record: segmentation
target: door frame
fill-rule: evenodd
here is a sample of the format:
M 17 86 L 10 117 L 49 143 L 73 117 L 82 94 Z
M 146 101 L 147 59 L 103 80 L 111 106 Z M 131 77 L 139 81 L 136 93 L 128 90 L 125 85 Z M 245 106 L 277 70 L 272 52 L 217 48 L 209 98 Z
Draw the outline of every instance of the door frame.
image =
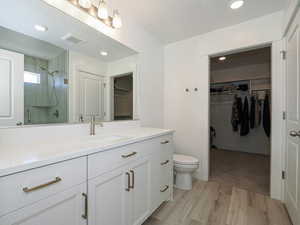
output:
M 285 165 L 285 147 L 284 149 L 285 139 L 283 133 L 285 126 L 285 120 L 283 120 L 283 113 L 285 110 L 285 93 L 286 89 L 285 82 L 285 70 L 284 61 L 282 57 L 282 51 L 285 51 L 285 47 L 284 40 L 278 40 L 280 41 L 275 41 L 253 46 L 247 46 L 236 49 L 233 49 L 229 51 L 214 52 L 205 56 L 208 66 L 207 105 L 208 108 L 207 113 L 207 124 L 204 125 L 207 129 L 207 140 L 206 149 L 204 155 L 204 178 L 208 181 L 210 170 L 210 150 L 209 141 L 210 133 L 209 129 L 210 123 L 210 97 L 209 93 L 210 81 L 210 73 L 209 64 L 210 58 L 220 55 L 229 54 L 250 50 L 270 46 L 271 48 L 271 74 L 272 96 L 271 119 L 272 117 L 271 126 L 271 144 L 270 187 L 270 196 L 275 199 L 282 200 L 284 199 L 284 181 L 282 178 L 282 171 L 284 171 Z
M 129 72 L 120 74 L 116 75 L 113 75 L 109 77 L 109 93 L 110 99 L 108 99 L 108 102 L 111 104 L 108 106 L 110 110 L 110 120 L 114 121 L 114 79 L 117 78 L 131 75 L 132 76 L 133 88 L 133 120 L 134 118 L 135 112 L 134 114 L 135 108 L 135 92 L 134 87 L 135 83 L 134 72 Z
M 113 121 L 114 115 L 114 95 L 113 93 L 114 89 L 113 85 L 114 86 L 113 82 L 114 78 L 119 77 L 125 76 L 131 74 L 132 74 L 133 84 L 133 120 L 139 120 L 139 77 L 137 69 L 137 68 L 136 64 L 133 69 L 128 70 L 121 73 L 117 73 L 112 75 L 108 75 L 107 86 L 108 88 L 107 93 L 109 93 L 107 96 L 107 106 L 106 104 L 107 109 L 107 113 L 108 121 Z

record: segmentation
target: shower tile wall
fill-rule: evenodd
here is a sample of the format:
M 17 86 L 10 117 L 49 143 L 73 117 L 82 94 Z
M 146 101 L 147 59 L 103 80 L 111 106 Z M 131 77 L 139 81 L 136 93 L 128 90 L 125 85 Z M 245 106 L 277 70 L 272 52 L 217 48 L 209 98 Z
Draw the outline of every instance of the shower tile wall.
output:
M 58 73 L 55 73 L 55 89 L 57 97 L 57 102 L 56 97 L 52 87 L 53 87 L 52 78 L 48 76 L 48 81 L 49 101 L 52 106 L 49 110 L 48 121 L 50 123 L 63 123 L 68 121 L 68 85 L 63 82 L 68 79 L 68 52 L 64 51 L 63 53 L 54 58 L 49 61 L 49 71 L 58 71 Z
M 47 109 L 48 101 L 48 97 L 47 88 L 48 84 L 47 77 L 47 73 L 40 68 L 42 67 L 48 70 L 48 62 L 47 60 L 25 55 L 24 58 L 24 70 L 26 71 L 40 74 L 40 84 L 24 83 L 24 123 L 27 124 L 41 124 L 48 123 L 48 113 Z

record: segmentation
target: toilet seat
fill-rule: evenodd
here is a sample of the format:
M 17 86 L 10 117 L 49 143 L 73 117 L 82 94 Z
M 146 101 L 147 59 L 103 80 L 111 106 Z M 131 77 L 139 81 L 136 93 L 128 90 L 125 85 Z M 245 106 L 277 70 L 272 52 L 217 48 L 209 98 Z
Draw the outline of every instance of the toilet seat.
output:
M 173 160 L 175 164 L 186 165 L 197 165 L 199 164 L 199 160 L 197 158 L 190 156 L 179 154 L 174 154 L 173 156 Z

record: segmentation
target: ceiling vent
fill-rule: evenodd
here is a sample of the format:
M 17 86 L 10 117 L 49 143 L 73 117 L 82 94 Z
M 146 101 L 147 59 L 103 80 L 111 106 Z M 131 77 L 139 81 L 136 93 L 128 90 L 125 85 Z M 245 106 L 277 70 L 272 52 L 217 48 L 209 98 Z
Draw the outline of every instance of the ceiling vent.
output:
M 82 42 L 84 42 L 84 41 L 77 37 L 72 34 L 70 34 L 70 33 L 62 37 L 62 39 L 70 43 L 71 44 L 78 44 Z

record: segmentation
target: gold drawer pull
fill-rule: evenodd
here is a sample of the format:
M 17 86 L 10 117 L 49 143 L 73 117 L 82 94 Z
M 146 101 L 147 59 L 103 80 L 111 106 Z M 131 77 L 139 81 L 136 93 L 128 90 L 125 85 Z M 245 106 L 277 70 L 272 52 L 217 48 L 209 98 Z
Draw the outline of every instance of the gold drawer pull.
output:
M 62 180 L 60 177 L 56 177 L 55 180 L 53 180 L 44 184 L 39 185 L 31 188 L 26 187 L 24 188 L 23 189 L 24 192 L 27 193 L 43 188 L 59 182 Z
M 161 144 L 168 144 L 170 142 L 167 140 L 163 141 L 162 140 Z
M 169 188 L 169 186 L 167 184 L 164 189 L 160 190 L 160 192 L 164 192 L 168 190 Z
M 137 152 L 133 152 L 127 155 L 122 155 L 122 158 L 128 158 L 133 156 L 137 154 Z
M 165 161 L 160 163 L 162 166 L 168 164 L 169 162 L 169 160 L 167 160 Z

